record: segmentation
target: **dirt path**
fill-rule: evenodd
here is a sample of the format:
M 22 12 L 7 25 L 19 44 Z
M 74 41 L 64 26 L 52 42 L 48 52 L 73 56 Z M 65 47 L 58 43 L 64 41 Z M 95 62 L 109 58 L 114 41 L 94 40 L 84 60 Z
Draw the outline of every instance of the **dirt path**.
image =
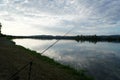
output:
M 0 38 L 0 80 L 6 80 L 13 74 L 23 66 L 30 62 L 32 59 L 33 61 L 33 63 L 31 76 L 31 80 L 82 80 L 83 76 L 82 78 L 81 75 L 78 74 L 74 72 L 74 71 L 64 67 L 60 67 L 62 66 L 60 65 L 49 63 L 50 62 L 49 59 L 46 59 L 41 56 L 39 56 L 39 57 L 35 55 L 33 51 L 30 51 L 26 49 L 19 46 L 16 46 L 13 42 L 8 40 L 4 38 Z M 28 79 L 28 73 L 29 69 L 28 67 L 26 68 L 17 75 L 17 77 L 19 77 L 19 80 L 28 80 L 27 77 Z M 10 79 L 13 80 L 18 80 L 18 79 Z M 15 76 L 14 78 L 16 78 Z

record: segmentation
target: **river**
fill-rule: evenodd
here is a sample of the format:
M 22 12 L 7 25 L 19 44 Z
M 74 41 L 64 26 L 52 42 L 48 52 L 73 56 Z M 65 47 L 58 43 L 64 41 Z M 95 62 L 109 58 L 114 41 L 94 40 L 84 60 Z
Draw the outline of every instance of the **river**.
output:
M 96 80 L 120 80 L 120 43 L 116 43 L 102 42 L 93 43 L 87 42 L 77 42 L 73 40 L 61 40 L 51 48 L 48 50 L 43 54 L 41 54 L 49 57 L 52 58 L 58 62 L 65 65 L 68 65 L 78 70 L 80 69 L 84 69 L 88 71 L 88 73 L 92 75 L 95 79 Z M 37 51 L 39 53 L 40 53 L 57 40 L 49 40 L 31 39 L 14 39 L 13 41 L 18 45 L 20 45 L 24 47 L 29 48 L 29 49 Z

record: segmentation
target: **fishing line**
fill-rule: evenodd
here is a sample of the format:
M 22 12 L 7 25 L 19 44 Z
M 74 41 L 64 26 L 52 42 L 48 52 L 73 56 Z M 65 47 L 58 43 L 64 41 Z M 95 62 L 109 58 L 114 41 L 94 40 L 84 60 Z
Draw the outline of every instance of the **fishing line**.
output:
M 62 39 L 59 39 L 56 41 L 45 49 L 45 50 L 40 53 L 43 54 L 52 47 L 58 42 Z M 63 37 L 70 33 L 75 27 L 73 27 L 73 28 L 68 31 L 68 32 L 63 35 Z

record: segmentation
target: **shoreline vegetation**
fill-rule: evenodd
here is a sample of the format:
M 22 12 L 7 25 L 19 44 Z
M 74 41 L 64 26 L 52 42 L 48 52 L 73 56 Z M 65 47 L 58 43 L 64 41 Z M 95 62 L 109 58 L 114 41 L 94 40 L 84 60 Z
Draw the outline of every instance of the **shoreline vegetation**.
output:
M 84 35 L 70 36 L 59 36 L 45 35 L 40 35 L 26 36 L 17 36 L 5 35 L 1 35 L 5 37 L 6 36 L 10 39 L 15 39 L 26 38 L 37 39 L 50 40 L 54 39 L 59 40 L 74 40 L 78 42 L 85 42 L 86 41 L 95 43 L 100 42 L 120 42 L 120 35 L 103 35 L 99 36 L 95 35 Z
M 0 66 L 0 71 L 1 69 L 0 76 L 0 80 L 6 80 L 11 76 L 23 66 L 27 63 L 30 63 L 28 62 L 33 61 L 32 71 L 31 76 L 31 80 L 93 80 L 93 77 L 92 77 L 88 75 L 87 76 L 85 70 L 79 70 L 79 71 L 72 68 L 68 66 L 63 65 L 55 61 L 54 60 L 40 54 L 35 51 L 33 51 L 29 49 L 27 49 L 21 46 L 17 45 L 13 42 L 14 41 L 9 40 L 13 38 L 13 36 L 2 35 L 0 38 L 1 45 L 0 48 L 1 53 L 0 56 L 1 60 L 0 62 L 2 66 Z M 27 80 L 26 76 L 27 77 L 28 76 L 27 71 L 29 69 L 26 69 L 22 71 L 16 75 L 14 79 L 10 79 L 12 80 Z M 17 75 L 17 79 L 16 78 Z

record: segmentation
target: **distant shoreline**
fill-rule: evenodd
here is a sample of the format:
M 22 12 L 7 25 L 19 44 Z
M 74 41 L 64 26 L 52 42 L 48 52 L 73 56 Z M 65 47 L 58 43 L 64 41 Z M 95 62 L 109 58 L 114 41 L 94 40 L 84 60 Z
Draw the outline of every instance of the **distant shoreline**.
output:
M 87 41 L 95 43 L 98 42 L 120 42 L 120 35 L 104 35 L 100 36 L 94 35 L 84 35 L 70 36 L 59 36 L 45 35 L 40 35 L 26 36 L 17 36 L 7 35 L 3 35 L 1 36 L 6 36 L 10 39 L 14 39 L 18 38 L 16 39 L 25 38 L 37 39 L 50 40 L 54 39 L 59 40 L 74 40 L 78 42 L 82 42 Z

